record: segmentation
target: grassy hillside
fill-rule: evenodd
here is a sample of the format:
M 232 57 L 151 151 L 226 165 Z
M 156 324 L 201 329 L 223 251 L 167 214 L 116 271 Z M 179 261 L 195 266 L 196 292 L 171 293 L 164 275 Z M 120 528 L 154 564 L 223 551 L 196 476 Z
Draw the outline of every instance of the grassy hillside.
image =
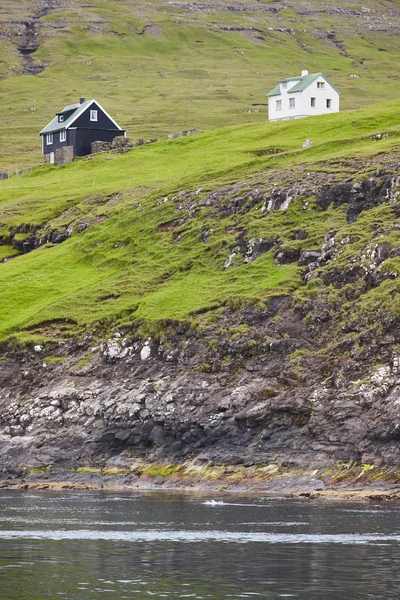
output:
M 48 242 L 36 250 L 0 264 L 0 338 L 17 334 L 22 339 L 69 335 L 99 325 L 105 330 L 125 324 L 141 324 L 144 332 L 164 325 L 169 320 L 184 320 L 198 327 L 227 307 L 250 303 L 266 303 L 273 297 L 297 294 L 299 302 L 320 295 L 343 308 L 347 292 L 313 282 L 304 288 L 301 277 L 304 271 L 295 260 L 279 265 L 274 259 L 276 249 L 319 250 L 328 231 L 350 240 L 345 253 L 323 269 L 347 268 L 353 259 L 360 264 L 362 251 L 382 233 L 394 249 L 399 245 L 398 221 L 389 202 L 366 210 L 355 223 L 348 223 L 345 206 L 323 208 L 316 200 L 312 185 L 365 178 L 387 165 L 389 154 L 396 160 L 400 127 L 400 102 L 395 102 L 365 110 L 281 124 L 256 124 L 237 126 L 180 139 L 140 146 L 123 155 L 105 154 L 90 157 L 62 167 L 46 166 L 3 182 L 0 192 L 1 258 L 11 257 L 33 233 L 38 237 L 68 230 L 70 237 L 61 244 Z M 376 310 L 384 301 L 388 314 L 395 314 L 397 281 L 390 279 L 361 296 L 359 307 L 353 302 L 351 311 Z M 291 190 L 292 201 L 286 210 L 263 210 L 274 189 Z M 261 239 L 271 246 L 255 260 L 247 260 L 240 247 Z M 390 259 L 386 267 L 395 272 L 400 268 L 399 257 Z M 300 147 L 307 136 L 314 145 L 305 151 Z M 298 231 L 306 231 L 306 236 L 297 237 Z
M 245 123 L 262 125 L 266 119 L 266 94 L 282 76 L 300 73 L 303 68 L 325 72 L 342 91 L 342 107 L 347 111 L 398 98 L 398 70 L 400 10 L 398 1 L 363 2 L 342 0 L 332 5 L 320 2 L 285 2 L 244 0 L 232 3 L 222 0 L 210 3 L 155 1 L 150 3 L 119 0 L 108 2 L 100 0 L 12 0 L 0 8 L 0 92 L 0 170 L 22 169 L 37 164 L 41 160 L 38 132 L 63 105 L 76 101 L 79 96 L 96 97 L 115 117 L 133 138 L 165 138 L 168 133 L 190 128 L 211 129 Z M 25 51 L 37 47 L 31 55 Z

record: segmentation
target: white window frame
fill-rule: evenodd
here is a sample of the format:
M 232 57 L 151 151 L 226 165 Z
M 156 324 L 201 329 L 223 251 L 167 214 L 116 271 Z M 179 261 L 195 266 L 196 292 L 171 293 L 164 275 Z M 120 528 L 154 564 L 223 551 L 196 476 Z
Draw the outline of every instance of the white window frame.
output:
M 295 98 L 290 98 L 289 101 L 289 107 L 290 109 L 294 109 L 295 107 Z
M 325 87 L 325 82 L 317 82 L 317 88 L 320 89 L 324 89 Z
M 316 99 L 315 97 L 311 97 L 311 106 L 312 108 L 316 108 Z
M 59 115 L 59 122 L 64 122 L 64 115 Z
M 90 121 L 93 122 L 98 122 L 98 110 L 90 110 Z
M 60 131 L 60 142 L 65 142 L 67 138 L 67 134 L 66 130 L 62 130 L 64 131 Z
M 276 100 L 276 111 L 282 111 L 282 100 Z
M 283 82 L 282 85 L 282 89 L 286 90 L 287 88 L 287 82 Z
M 332 100 L 330 99 L 326 99 L 326 107 L 327 109 L 331 109 L 332 107 Z
M 47 134 L 46 137 L 46 145 L 52 145 L 53 143 L 53 134 Z

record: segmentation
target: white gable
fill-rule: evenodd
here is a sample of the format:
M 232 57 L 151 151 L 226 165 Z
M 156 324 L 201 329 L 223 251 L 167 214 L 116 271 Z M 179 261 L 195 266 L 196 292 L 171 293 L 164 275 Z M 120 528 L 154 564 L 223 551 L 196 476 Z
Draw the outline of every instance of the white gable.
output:
M 322 73 L 318 73 L 309 75 L 307 71 L 303 71 L 302 76 L 289 78 L 281 81 L 277 87 L 269 94 L 268 106 L 269 120 L 272 121 L 294 119 L 339 112 L 340 108 L 340 95 L 338 91 Z

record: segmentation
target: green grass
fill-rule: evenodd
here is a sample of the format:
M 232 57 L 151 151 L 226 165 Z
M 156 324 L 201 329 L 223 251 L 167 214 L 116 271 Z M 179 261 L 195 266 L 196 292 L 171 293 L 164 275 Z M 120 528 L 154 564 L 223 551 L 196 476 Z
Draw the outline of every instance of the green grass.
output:
M 302 68 L 325 72 L 342 91 L 342 107 L 344 111 L 398 98 L 397 67 L 400 41 L 397 34 L 400 21 L 392 11 L 399 7 L 396 1 L 374 2 L 368 0 L 362 5 L 373 8 L 375 17 L 387 17 L 390 28 L 371 27 L 370 16 L 331 14 L 322 2 L 312 2 L 313 13 L 305 14 L 300 3 L 293 2 L 275 15 L 263 9 L 278 6 L 271 2 L 257 4 L 244 0 L 241 4 L 250 8 L 246 11 L 229 11 L 221 0 L 205 10 L 187 10 L 184 4 L 173 4 L 160 0 L 149 3 L 118 0 L 107 2 L 96 0 L 66 0 L 62 6 L 40 20 L 39 47 L 33 58 L 49 66 L 38 76 L 23 76 L 24 62 L 16 48 L 21 42 L 21 23 L 32 15 L 32 2 L 7 2 L 7 8 L 0 8 L 0 76 L 5 78 L 0 83 L 0 170 L 27 169 L 41 160 L 39 132 L 62 106 L 76 101 L 79 96 L 96 97 L 133 138 L 165 138 L 167 134 L 191 128 L 214 129 L 246 122 L 263 125 L 267 118 L 266 94 L 282 76 L 300 73 Z M 346 54 L 326 36 L 331 29 L 345 46 Z M 342 0 L 334 4 L 339 8 L 362 8 Z M 228 31 L 229 27 L 243 27 L 244 31 Z M 351 74 L 359 75 L 359 79 L 350 79 Z
M 306 15 L 300 3 L 289 1 L 283 10 L 276 2 L 241 2 L 249 10 L 233 11 L 221 0 L 204 10 L 159 0 L 148 3 L 125 0 L 69 0 L 39 21 L 39 48 L 32 58 L 48 65 L 39 76 L 22 75 L 26 63 L 16 49 L 21 42 L 21 23 L 32 16 L 32 3 L 27 0 L 11 0 L 0 11 L 0 170 L 10 171 L 10 179 L 0 182 L 0 234 L 7 244 L 0 246 L 0 338 L 38 339 L 46 334 L 52 340 L 98 326 L 105 332 L 125 324 L 140 326 L 140 331 L 162 332 L 169 322 L 184 320 L 194 327 L 217 320 L 225 306 L 239 307 L 247 303 L 265 304 L 273 296 L 292 296 L 302 307 L 317 301 L 340 310 L 338 320 L 355 317 L 369 327 L 368 315 L 378 311 L 397 314 L 396 280 L 389 280 L 364 294 L 360 282 L 357 299 L 349 301 L 345 291 L 321 284 L 328 270 L 359 263 L 362 249 L 375 238 L 377 227 L 394 250 L 399 242 L 391 207 L 386 204 L 366 212 L 355 224 L 348 225 L 344 209 L 322 211 L 312 197 L 305 208 L 300 198 L 284 211 L 260 212 L 262 201 L 251 209 L 229 215 L 222 212 L 222 205 L 262 185 L 269 189 L 283 185 L 292 186 L 308 172 L 325 174 L 338 182 L 350 177 L 366 178 L 372 171 L 364 166 L 372 159 L 383 167 L 388 154 L 398 152 L 400 125 L 397 72 L 400 47 L 396 1 L 362 3 L 376 12 L 364 19 L 361 6 L 342 0 L 334 7 L 355 10 L 355 14 L 330 13 L 326 4 L 313 0 Z M 133 138 L 161 138 L 157 143 L 140 146 L 123 155 L 105 154 L 78 160 L 62 167 L 41 166 L 39 131 L 63 105 L 76 101 L 79 96 L 96 97 Z M 343 113 L 293 122 L 268 124 L 265 95 L 280 77 L 299 73 L 304 68 L 325 72 L 340 89 Z M 280 266 L 274 263 L 273 249 L 247 264 L 239 252 L 226 270 L 225 261 L 237 244 L 240 230 L 247 239 L 279 240 L 283 249 L 319 249 L 328 230 L 355 239 L 332 264 L 320 268 L 317 281 L 302 287 L 298 263 Z M 49 244 L 22 256 L 9 244 L 9 234 L 20 225 L 23 231 L 38 227 L 40 235 L 69 228 L 73 235 L 60 246 Z M 200 127 L 204 133 L 188 138 L 166 141 L 167 133 Z M 215 205 L 204 202 L 208 191 L 241 184 L 242 188 L 226 190 Z M 383 266 L 383 272 L 399 270 L 398 257 L 394 256 Z M 297 229 L 307 230 L 307 240 L 295 238 Z M 371 140 L 376 133 L 389 133 L 387 139 Z M 301 149 L 306 137 L 312 139 L 312 148 Z M 385 17 L 385 29 L 370 19 Z M 29 233 L 17 233 L 14 241 L 24 241 Z M 209 241 L 201 242 L 202 229 L 209 231 Z M 336 39 L 329 38 L 326 32 L 334 30 Z M 85 223 L 89 230 L 77 234 Z
M 17 256 L 20 254 L 19 251 L 16 250 L 10 246 L 0 246 L 0 261 L 2 261 L 9 258 Z
M 50 244 L 0 265 L 0 339 L 12 335 L 38 335 L 50 321 L 57 324 L 55 335 L 65 335 L 58 328 L 63 326 L 68 330 L 93 327 L 102 322 L 105 329 L 123 324 L 166 322 L 171 319 L 198 322 L 197 314 L 235 302 L 265 302 L 273 296 L 290 295 L 300 288 L 307 297 L 307 289 L 301 288 L 300 272 L 296 263 L 281 266 L 274 263 L 272 250 L 246 265 L 240 255 L 232 268 L 224 269 L 224 262 L 236 244 L 237 230 L 245 230 L 247 238 L 280 239 L 283 246 L 301 249 L 320 248 L 325 233 L 334 230 L 345 236 L 357 232 L 357 239 L 337 261 L 343 265 L 371 239 L 372 222 L 390 223 L 390 207 L 385 205 L 363 214 L 356 224 L 348 225 L 343 209 L 322 211 L 311 197 L 306 211 L 300 198 L 286 210 L 260 213 L 260 203 L 248 212 L 220 218 L 221 202 L 243 192 L 227 191 L 214 208 L 203 203 L 208 190 L 241 182 L 250 194 L 260 181 L 274 188 L 276 180 L 296 182 L 296 173 L 323 170 L 340 179 L 349 167 L 345 159 L 367 160 L 372 155 L 396 150 L 400 104 L 396 102 L 360 111 L 285 123 L 236 126 L 188 138 L 161 142 L 136 148 L 124 155 L 98 155 L 62 167 L 46 166 L 4 182 L 0 193 L 1 231 L 9 231 L 20 224 L 41 226 L 41 232 L 73 226 L 75 234 L 57 247 Z M 293 240 L 293 234 L 299 227 L 308 230 L 308 240 Z M 256 156 L 256 152 L 278 147 L 283 150 L 282 154 Z M 379 291 L 370 294 L 363 302 L 375 305 L 380 302 Z M 390 132 L 390 138 L 373 142 L 369 137 L 378 132 Z M 205 225 L 210 231 L 210 240 L 204 244 L 199 237 Z M 312 139 L 314 146 L 307 150 L 300 149 L 306 135 Z M 87 232 L 76 233 L 78 224 L 84 222 L 91 224 Z M 392 244 L 397 243 L 396 233 L 391 232 Z M 314 297 L 321 290 L 312 285 Z
M 39 225 L 72 207 L 76 210 L 66 216 L 84 217 L 89 213 L 100 218 L 114 212 L 116 205 L 111 201 L 111 209 L 104 202 L 105 196 L 128 191 L 139 196 L 146 190 L 173 190 L 177 187 L 192 186 L 199 182 L 206 187 L 219 182 L 228 182 L 261 170 L 306 164 L 314 164 L 326 160 L 342 159 L 360 154 L 370 154 L 398 147 L 400 128 L 400 102 L 393 102 L 363 110 L 311 118 L 294 122 L 270 123 L 235 126 L 189 137 L 141 146 L 122 156 L 105 154 L 78 160 L 72 164 L 61 167 L 46 166 L 3 181 L 0 189 L 1 227 L 16 226 L 22 222 Z M 371 141 L 371 136 L 377 133 L 390 133 L 389 139 Z M 313 146 L 305 151 L 300 148 L 307 136 L 312 140 Z M 282 151 L 271 156 L 269 150 L 277 148 Z M 118 210 L 124 210 L 124 203 L 118 203 Z M 99 203 L 95 211 L 92 205 Z

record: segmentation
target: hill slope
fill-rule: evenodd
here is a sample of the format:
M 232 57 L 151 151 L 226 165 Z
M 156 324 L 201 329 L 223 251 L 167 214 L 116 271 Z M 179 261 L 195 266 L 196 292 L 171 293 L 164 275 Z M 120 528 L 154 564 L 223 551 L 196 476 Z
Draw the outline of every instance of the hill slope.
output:
M 129 469 L 139 457 L 179 461 L 194 454 L 204 461 L 263 463 L 325 468 L 339 460 L 358 467 L 353 477 L 376 473 L 363 463 L 396 467 L 398 459 L 397 427 L 400 351 L 398 276 L 400 265 L 398 102 L 361 111 L 274 125 L 247 125 L 134 148 L 124 155 L 100 154 L 60 168 L 46 166 L 3 183 L 1 195 L 3 256 L 26 252 L 0 265 L 1 334 L 3 339 L 0 447 L 7 465 L 119 465 Z M 300 148 L 307 134 L 313 142 L 311 149 Z
M 319 2 L 197 3 L 147 3 L 53 0 L 40 0 L 35 4 L 14 1 L 1 10 L 1 169 L 34 164 L 38 160 L 36 132 L 59 106 L 81 95 L 96 96 L 134 136 L 164 137 L 168 131 L 199 127 L 207 131 L 195 136 L 140 145 L 123 154 L 98 154 L 58 168 L 49 165 L 25 170 L 0 183 L 0 450 L 7 477 L 48 476 L 51 469 L 105 468 L 134 481 L 140 459 L 179 462 L 196 457 L 202 463 L 265 465 L 252 473 L 266 480 L 288 468 L 320 470 L 314 487 L 333 477 L 365 481 L 383 478 L 398 483 L 400 367 L 399 286 L 400 258 L 399 101 L 370 106 L 371 102 L 396 97 L 397 3 L 325 5 Z M 267 124 L 264 109 L 265 93 L 281 75 L 306 67 L 317 70 L 325 70 L 344 92 L 344 106 L 356 110 L 293 122 Z M 302 148 L 308 137 L 313 146 Z
M 399 51 L 400 8 L 396 1 L 375 2 L 339 1 L 334 5 L 321 2 L 260 2 L 249 0 L 231 3 L 224 0 L 210 3 L 182 2 L 140 2 L 88 0 L 13 0 L 0 9 L 0 79 L 0 113 L 1 117 L 0 170 L 28 167 L 40 161 L 40 141 L 37 134 L 61 106 L 75 102 L 79 96 L 95 97 L 110 111 L 133 138 L 165 137 L 169 133 L 193 128 L 210 129 L 246 122 L 261 123 L 266 121 L 266 94 L 282 76 L 300 73 L 302 69 L 325 72 L 342 91 L 342 107 L 346 110 L 398 98 L 397 66 Z
M 247 125 L 182 139 L 140 146 L 123 155 L 98 155 L 58 168 L 47 166 L 4 182 L 0 192 L 2 248 L 3 257 L 40 247 L 34 252 L 2 265 L 0 272 L 1 333 L 5 335 L 53 319 L 67 318 L 81 326 L 102 318 L 117 319 L 118 314 L 130 312 L 133 319 L 144 318 L 150 321 L 169 318 L 188 318 L 197 311 L 222 304 L 230 297 L 264 297 L 293 291 L 301 282 L 295 266 L 275 266 L 273 256 L 277 247 L 290 245 L 299 249 L 319 249 L 327 233 L 345 223 L 345 212 L 334 211 L 329 218 L 315 199 L 319 192 L 316 181 L 334 182 L 343 178 L 341 166 L 348 156 L 365 155 L 365 165 L 345 166 L 347 181 L 351 176 L 368 177 L 370 155 L 397 147 L 399 108 L 397 103 L 369 110 L 272 125 Z M 250 239 L 267 238 L 269 246 L 267 254 L 257 261 L 241 265 L 239 270 L 223 267 L 238 243 L 241 252 Z M 293 201 L 284 212 L 259 211 L 267 205 L 278 180 L 293 189 L 289 196 Z M 312 233 L 296 244 L 292 239 L 296 229 L 309 229 Z M 310 135 L 314 145 L 305 151 L 301 147 L 306 135 Z M 249 198 L 247 211 L 235 209 L 235 202 L 244 202 L 243 198 Z M 317 171 L 307 186 L 308 169 Z M 55 242 L 57 246 L 50 249 L 48 242 Z M 266 269 L 272 280 L 264 279 Z

